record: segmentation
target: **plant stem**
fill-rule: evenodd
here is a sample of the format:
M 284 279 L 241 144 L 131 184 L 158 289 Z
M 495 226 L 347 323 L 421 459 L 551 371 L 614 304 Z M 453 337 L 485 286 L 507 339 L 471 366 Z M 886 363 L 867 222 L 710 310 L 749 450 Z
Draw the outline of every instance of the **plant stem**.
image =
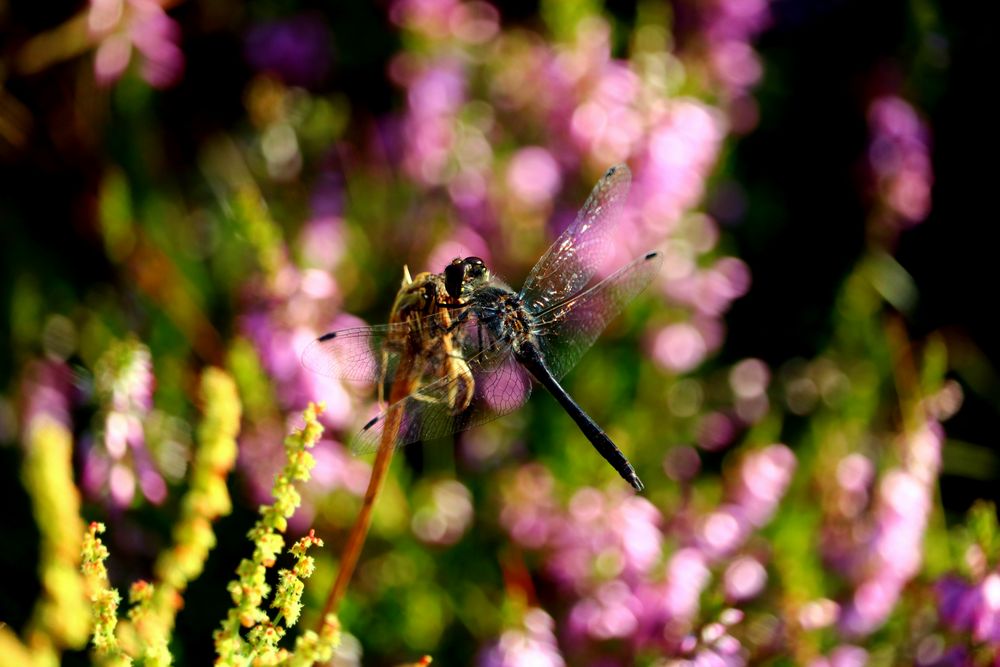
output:
M 403 355 L 389 398 L 390 410 L 388 414 L 374 462 L 371 475 L 362 506 L 343 549 L 340 566 L 335 582 L 329 593 L 319 618 L 320 625 L 329 613 L 335 613 L 351 579 L 370 526 L 375 502 L 383 487 L 394 451 L 396 437 L 401 423 L 403 410 L 401 406 L 392 407 L 412 392 L 414 383 L 412 377 L 413 359 L 412 355 Z

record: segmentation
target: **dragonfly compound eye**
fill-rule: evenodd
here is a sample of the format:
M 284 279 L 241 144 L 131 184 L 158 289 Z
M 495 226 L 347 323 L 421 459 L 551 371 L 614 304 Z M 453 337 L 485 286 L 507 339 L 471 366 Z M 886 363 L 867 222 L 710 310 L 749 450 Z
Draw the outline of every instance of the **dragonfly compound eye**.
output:
M 457 259 L 444 269 L 445 287 L 448 294 L 452 299 L 457 300 L 460 298 L 463 284 L 465 280 L 466 268 L 465 262 Z
M 469 281 L 482 279 L 488 275 L 488 271 L 483 260 L 479 257 L 471 256 L 465 259 L 464 262 L 467 268 L 466 271 L 466 277 Z

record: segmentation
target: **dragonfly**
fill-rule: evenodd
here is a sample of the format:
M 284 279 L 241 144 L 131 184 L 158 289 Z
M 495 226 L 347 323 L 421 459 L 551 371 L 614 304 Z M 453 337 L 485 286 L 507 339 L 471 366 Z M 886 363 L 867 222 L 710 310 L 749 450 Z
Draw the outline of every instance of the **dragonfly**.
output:
M 519 292 L 496 277 L 479 257 L 456 258 L 427 288 L 426 296 L 438 302 L 426 307 L 429 315 L 381 325 L 341 330 L 322 335 L 303 350 L 303 365 L 315 372 L 352 381 L 392 383 L 400 368 L 400 359 L 406 359 L 414 390 L 390 404 L 360 430 L 351 444 L 356 453 L 376 450 L 389 427 L 395 447 L 448 436 L 513 412 L 526 403 L 536 382 L 550 393 L 602 457 L 638 492 L 644 488 L 632 465 L 607 434 L 576 402 L 559 382 L 592 345 L 611 320 L 653 280 L 662 264 L 662 252 L 650 250 L 601 280 L 593 279 L 612 251 L 632 177 L 627 165 L 611 166 L 595 186 L 578 214 L 531 270 Z M 401 341 L 422 341 L 407 350 Z

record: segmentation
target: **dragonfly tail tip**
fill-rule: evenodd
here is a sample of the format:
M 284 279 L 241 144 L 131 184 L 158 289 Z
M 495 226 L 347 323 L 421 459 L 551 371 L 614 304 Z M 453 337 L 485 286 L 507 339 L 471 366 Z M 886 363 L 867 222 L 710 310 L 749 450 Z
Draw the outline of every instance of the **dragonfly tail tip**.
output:
M 638 492 L 642 492 L 644 489 L 644 485 L 635 473 L 632 471 L 627 480 L 632 487 Z

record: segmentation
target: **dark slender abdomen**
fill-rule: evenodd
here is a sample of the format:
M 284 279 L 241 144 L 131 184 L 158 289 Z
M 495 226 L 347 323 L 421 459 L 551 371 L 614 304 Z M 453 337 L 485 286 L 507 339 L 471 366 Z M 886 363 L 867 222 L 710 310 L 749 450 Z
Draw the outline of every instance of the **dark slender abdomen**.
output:
M 636 491 L 642 491 L 644 487 L 629 461 L 601 428 L 580 407 L 561 386 L 545 365 L 543 357 L 537 347 L 531 342 L 526 342 L 519 345 L 516 354 L 517 361 L 528 370 L 542 386 L 550 392 L 575 422 L 594 447 Z

